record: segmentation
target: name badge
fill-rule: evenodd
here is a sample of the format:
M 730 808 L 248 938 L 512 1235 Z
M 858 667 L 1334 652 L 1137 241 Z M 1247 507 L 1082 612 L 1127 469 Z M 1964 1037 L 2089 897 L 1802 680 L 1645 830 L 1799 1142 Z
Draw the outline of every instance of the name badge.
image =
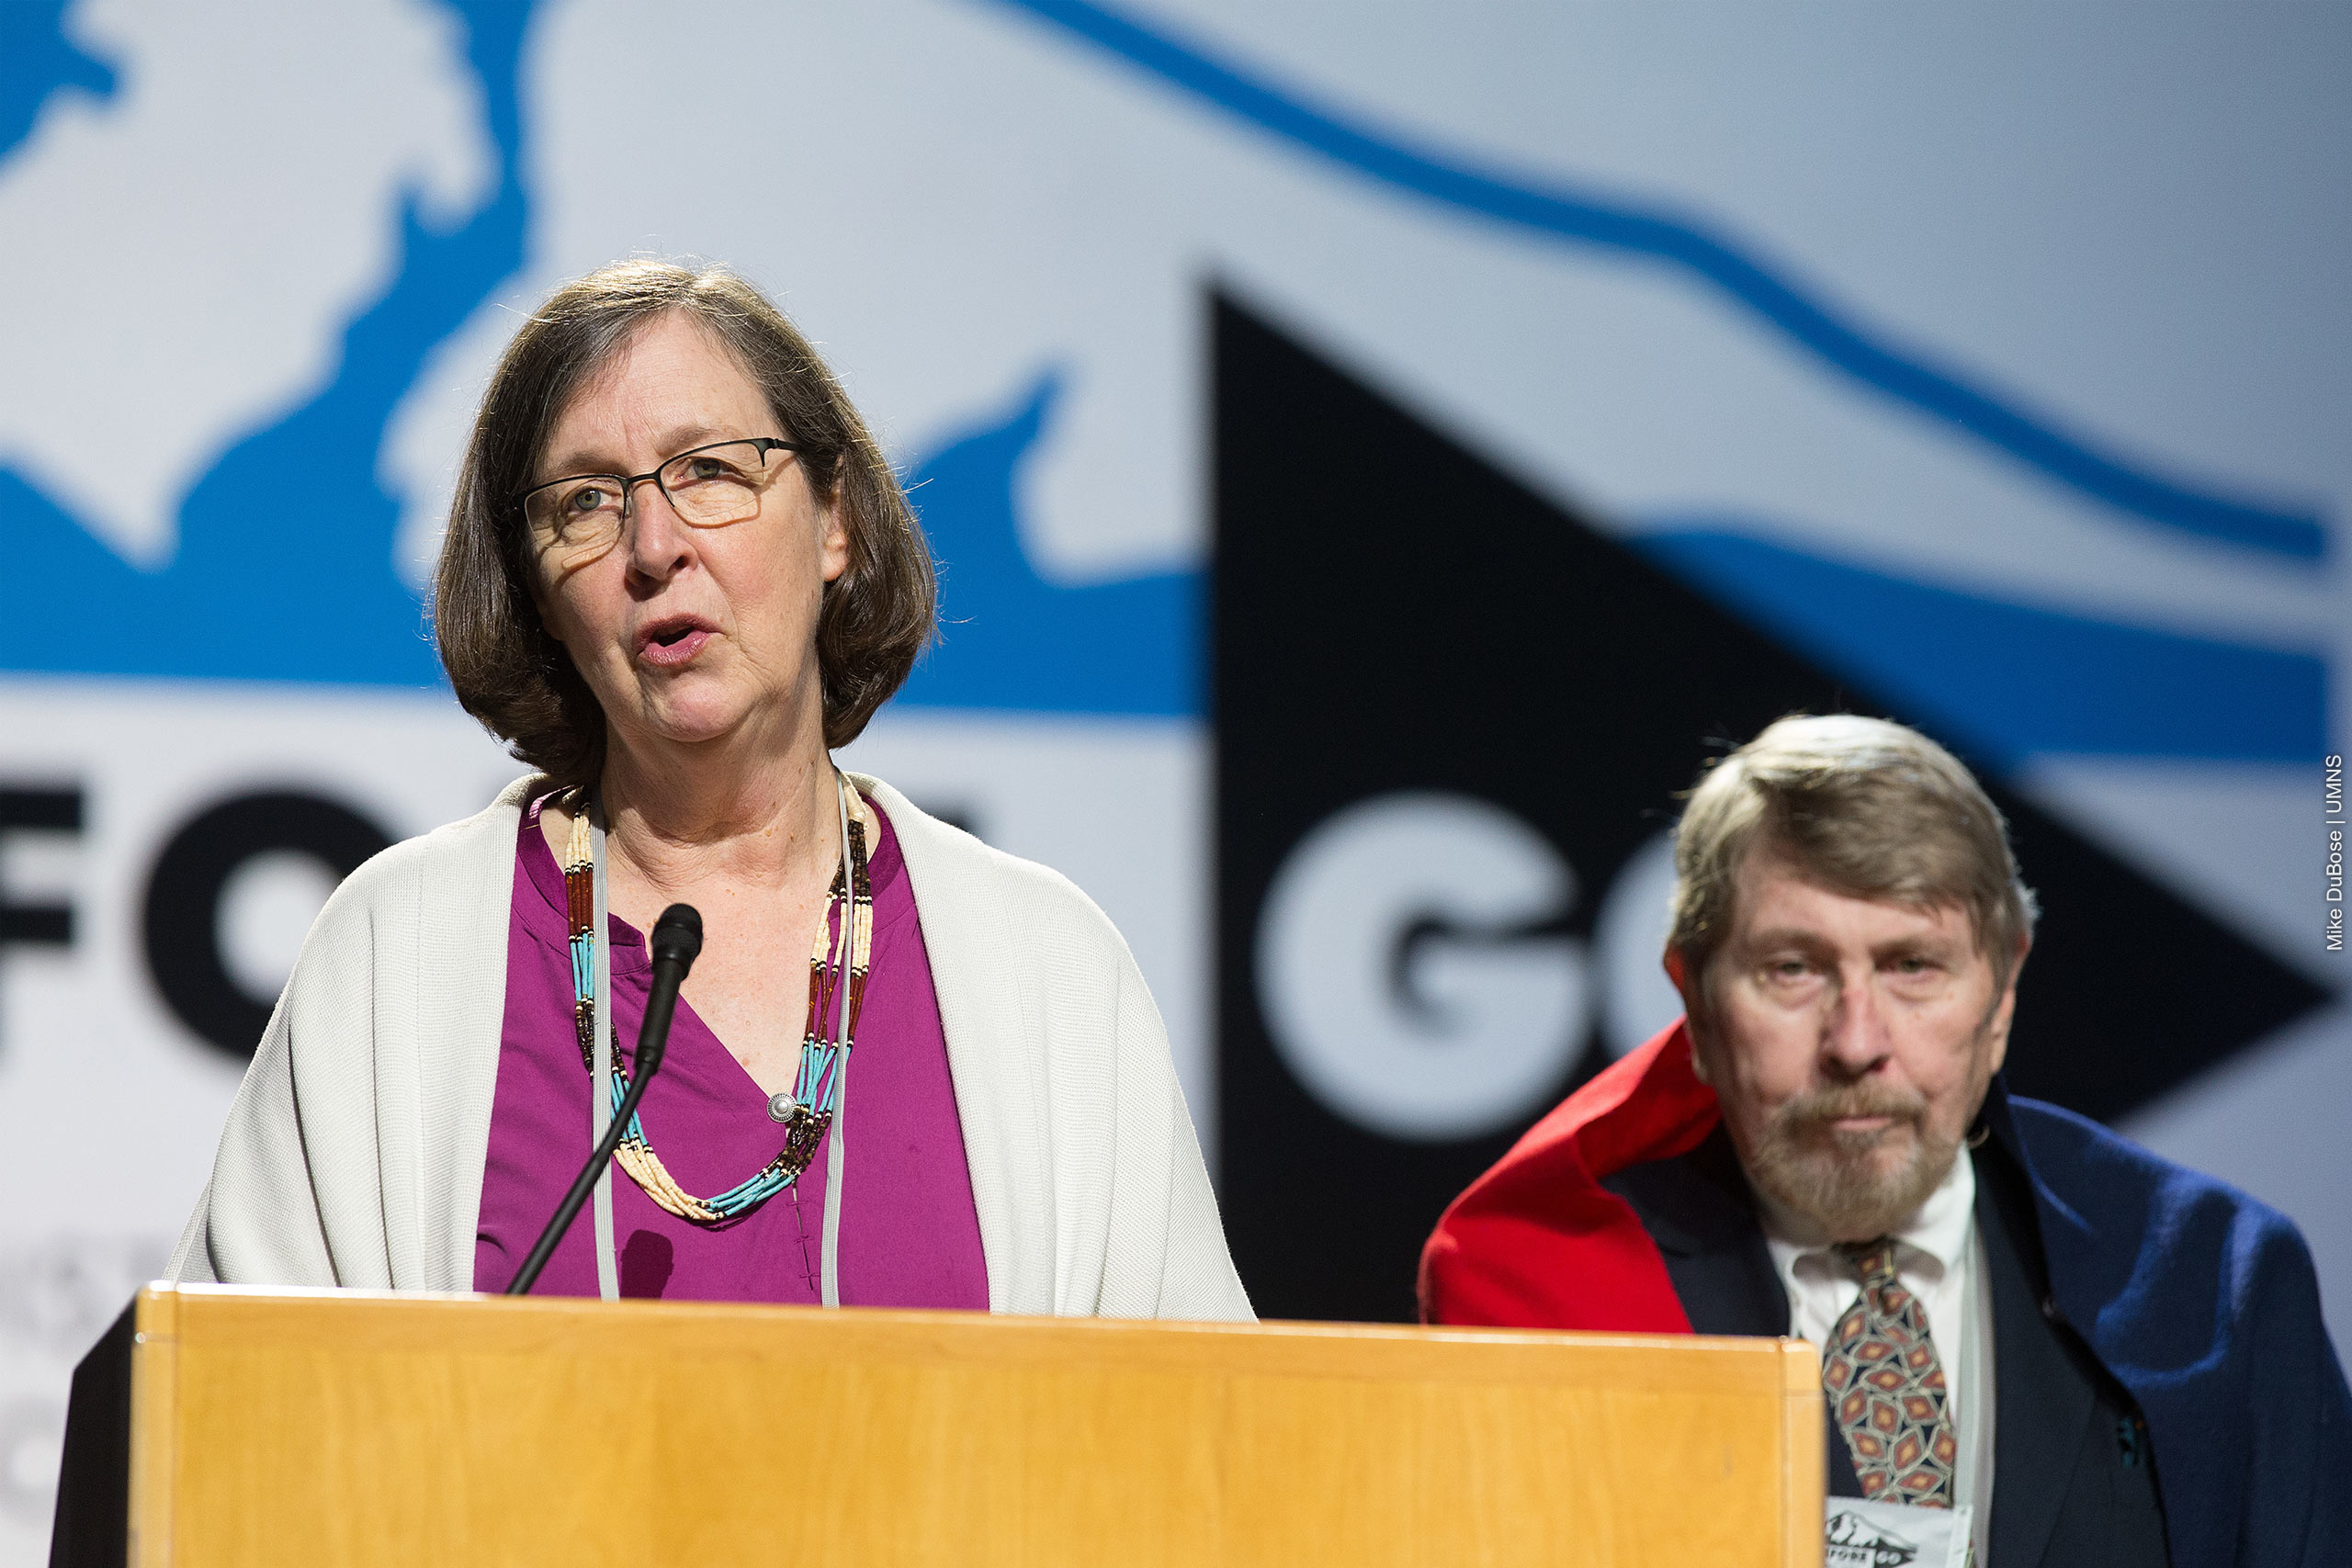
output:
M 1968 1568 L 1971 1562 L 1971 1507 L 1933 1508 L 1831 1496 L 1826 1500 L 1824 1568 Z

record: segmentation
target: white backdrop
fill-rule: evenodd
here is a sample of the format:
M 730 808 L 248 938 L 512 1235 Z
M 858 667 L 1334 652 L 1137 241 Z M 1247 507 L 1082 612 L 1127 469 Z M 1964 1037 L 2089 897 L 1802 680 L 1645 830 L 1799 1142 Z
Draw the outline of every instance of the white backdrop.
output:
M 2042 804 L 2331 990 L 2352 974 L 2324 942 L 2323 755 L 2345 737 L 2351 632 L 2337 519 L 2351 491 L 2352 8 L 2234 4 L 1946 12 L 1857 5 L 1094 6 L 921 0 L 863 5 L 249 1 L 47 0 L 0 8 L 0 798 L 72 799 L 78 829 L 0 824 L 0 1095 L 23 1185 L 0 1217 L 0 1563 L 40 1560 L 65 1372 L 184 1218 L 239 1074 L 162 999 L 141 911 L 161 848 L 207 805 L 257 789 L 316 794 L 403 836 L 478 807 L 515 770 L 438 687 L 419 606 L 462 428 L 517 313 L 562 278 L 634 251 L 723 258 L 773 291 L 822 344 L 911 474 L 946 572 L 947 641 L 854 756 L 1001 844 L 1069 871 L 1125 930 L 1160 1000 L 1208 1138 L 1208 742 L 1195 608 L 1204 545 L 1204 289 L 1222 286 L 1542 488 L 1669 552 L 1744 609 L 1951 722 Z M 2352 1296 L 2351 1015 L 2336 1005 L 2191 1084 L 2129 1130 L 2281 1205 L 2312 1235 L 2340 1338 Z M 1827 626 L 1798 589 L 1708 576 L 1725 538 L 2046 619 L 2029 680 L 1913 651 L 1900 628 Z M 331 879 L 317 863 L 278 852 L 230 878 L 217 909 L 223 971 L 266 998 Z M 2117 664 L 2115 628 L 2168 637 L 2188 683 L 2150 689 Z M 1432 569 L 1477 569 L 1459 526 L 1432 519 Z M 1656 1002 L 1620 963 L 1600 1004 L 1615 1016 Z M 1026 660 L 989 635 L 1012 618 L 1048 640 Z

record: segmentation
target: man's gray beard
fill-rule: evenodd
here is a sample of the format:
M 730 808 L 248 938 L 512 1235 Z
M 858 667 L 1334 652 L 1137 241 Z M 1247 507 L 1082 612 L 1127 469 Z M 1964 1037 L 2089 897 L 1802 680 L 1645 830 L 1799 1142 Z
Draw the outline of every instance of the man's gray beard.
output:
M 1889 1234 L 1917 1212 L 1950 1172 L 1960 1144 L 1928 1131 L 1925 1098 L 1853 1086 L 1804 1095 L 1777 1110 L 1747 1157 L 1749 1177 L 1767 1196 L 1818 1224 L 1837 1240 L 1867 1240 Z M 1899 1138 L 1906 1127 L 1912 1134 L 1912 1155 L 1891 1171 L 1879 1169 L 1871 1156 L 1889 1140 Z M 1892 1116 L 1890 1126 L 1870 1134 L 1840 1133 L 1831 1124 L 1839 1119 Z

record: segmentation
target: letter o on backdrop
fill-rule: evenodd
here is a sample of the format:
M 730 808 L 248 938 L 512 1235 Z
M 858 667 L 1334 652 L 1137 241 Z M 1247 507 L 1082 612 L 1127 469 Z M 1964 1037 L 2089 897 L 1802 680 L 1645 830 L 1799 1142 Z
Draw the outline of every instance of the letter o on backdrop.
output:
M 1522 1120 L 1555 1092 L 1586 1041 L 1591 1010 L 1588 954 L 1575 937 L 1532 929 L 1558 923 L 1575 905 L 1576 875 L 1548 840 L 1513 814 L 1487 802 L 1456 794 L 1411 793 L 1373 797 L 1327 818 L 1295 844 L 1271 884 L 1257 927 L 1256 976 L 1260 1005 L 1276 1050 L 1291 1072 L 1325 1106 L 1358 1126 L 1399 1140 L 1437 1144 L 1471 1139 Z
M 1602 1036 L 1611 1060 L 1628 1055 L 1681 1015 L 1681 999 L 1664 972 L 1662 959 L 1676 875 L 1673 831 L 1669 829 L 1656 835 L 1626 860 L 1600 905 L 1595 924 L 1595 945 L 1603 976 Z
M 210 806 L 191 818 L 165 844 L 150 876 L 143 905 L 143 946 L 157 990 L 175 1016 L 202 1041 L 238 1059 L 252 1057 L 276 1003 L 276 995 L 256 995 L 223 953 L 222 898 L 241 869 L 257 859 L 291 853 L 317 861 L 336 883 L 391 841 L 379 826 L 341 802 L 309 793 L 263 792 L 241 795 Z

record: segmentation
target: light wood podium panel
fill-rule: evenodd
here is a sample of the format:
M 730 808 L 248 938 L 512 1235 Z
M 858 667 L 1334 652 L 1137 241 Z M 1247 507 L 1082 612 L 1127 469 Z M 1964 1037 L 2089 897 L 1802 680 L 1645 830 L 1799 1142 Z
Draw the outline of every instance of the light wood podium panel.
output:
M 1241 1326 L 684 1303 L 158 1287 L 141 1293 L 133 1359 L 130 1561 L 134 1566 L 451 1564 L 1265 1564 L 1819 1565 L 1824 1435 L 1815 1351 L 1804 1342 L 1290 1324 Z

